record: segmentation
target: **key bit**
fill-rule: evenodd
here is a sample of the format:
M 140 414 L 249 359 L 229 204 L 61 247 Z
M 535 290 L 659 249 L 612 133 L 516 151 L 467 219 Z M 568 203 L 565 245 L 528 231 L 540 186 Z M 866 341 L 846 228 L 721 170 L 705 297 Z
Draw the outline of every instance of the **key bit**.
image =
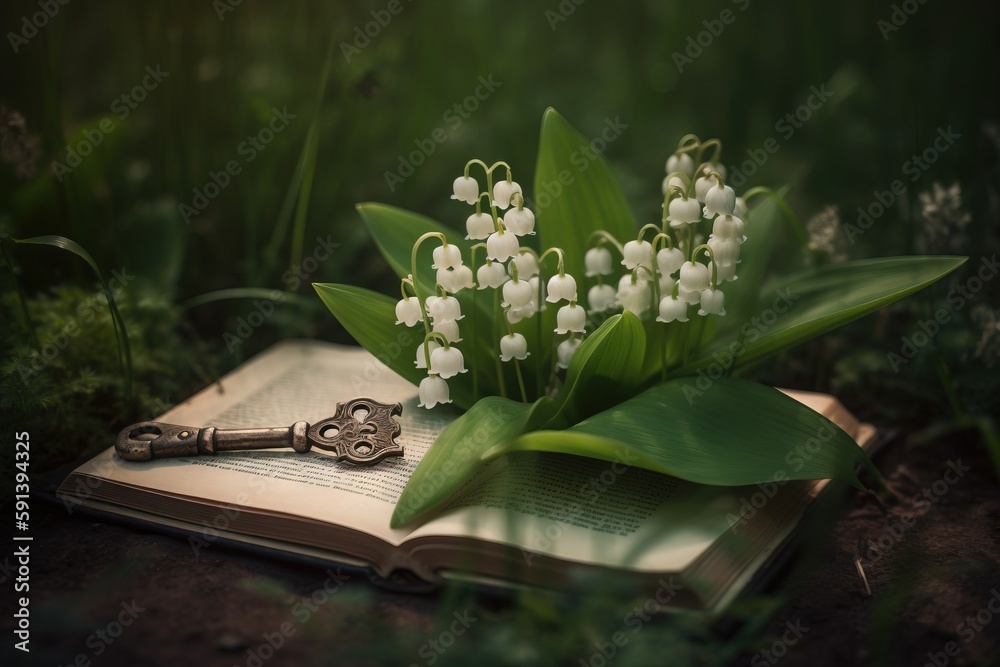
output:
M 289 427 L 237 429 L 195 428 L 148 421 L 131 425 L 120 431 L 116 441 L 116 451 L 122 459 L 130 461 L 147 461 L 161 458 L 218 454 L 222 452 L 285 448 L 304 454 L 314 447 L 334 453 L 336 461 L 344 460 L 359 466 L 371 466 L 388 457 L 403 456 L 403 446 L 394 441 L 401 431 L 400 423 L 391 417 L 402 415 L 401 403 L 385 404 L 364 397 L 338 404 L 335 415 L 311 425 L 304 421 L 297 421 Z

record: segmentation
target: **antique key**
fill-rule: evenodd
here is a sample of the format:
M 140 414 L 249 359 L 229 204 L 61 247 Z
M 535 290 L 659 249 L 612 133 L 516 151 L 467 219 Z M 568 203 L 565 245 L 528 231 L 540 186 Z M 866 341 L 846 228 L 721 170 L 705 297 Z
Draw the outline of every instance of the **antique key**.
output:
M 375 465 L 386 457 L 404 455 L 403 447 L 394 440 L 401 430 L 399 423 L 391 417 L 402 414 L 402 404 L 383 404 L 367 398 L 359 398 L 337 405 L 335 415 L 311 425 L 301 420 L 288 427 L 239 429 L 193 428 L 150 421 L 134 424 L 122 430 L 117 437 L 116 451 L 121 458 L 130 461 L 146 461 L 160 458 L 216 454 L 220 452 L 280 448 L 290 448 L 299 453 L 307 452 L 313 447 L 333 452 L 336 459 L 363 466 Z

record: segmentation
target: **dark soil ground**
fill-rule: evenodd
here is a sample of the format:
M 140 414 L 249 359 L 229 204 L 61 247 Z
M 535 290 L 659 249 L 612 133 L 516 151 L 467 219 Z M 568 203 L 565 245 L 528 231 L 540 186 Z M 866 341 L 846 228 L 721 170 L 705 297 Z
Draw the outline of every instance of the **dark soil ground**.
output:
M 386 592 L 355 574 L 332 603 L 323 602 L 313 613 L 294 606 L 330 576 L 322 569 L 279 562 L 211 545 L 196 557 L 186 540 L 104 522 L 33 500 L 30 574 L 31 654 L 13 651 L 15 560 L 11 546 L 3 556 L 3 652 L 5 665 L 258 665 L 251 657 L 267 633 L 273 634 L 287 622 L 294 631 L 264 665 L 357 664 L 341 655 L 346 644 L 372 656 L 366 663 L 379 664 L 379 647 L 392 639 L 386 634 L 406 628 L 434 628 L 432 620 L 445 602 L 441 595 Z M 902 501 L 885 509 L 873 496 L 847 491 L 809 519 L 810 532 L 763 594 L 784 601 L 760 634 L 733 664 L 781 665 L 1000 665 L 1000 612 L 1000 593 L 1000 488 L 992 462 L 971 436 L 914 448 L 897 439 L 876 460 Z M 859 552 L 873 595 L 867 595 L 854 563 Z M 413 653 L 406 663 L 431 664 L 429 657 Z M 654 664 L 675 664 L 665 657 Z M 483 603 L 497 608 L 496 599 Z

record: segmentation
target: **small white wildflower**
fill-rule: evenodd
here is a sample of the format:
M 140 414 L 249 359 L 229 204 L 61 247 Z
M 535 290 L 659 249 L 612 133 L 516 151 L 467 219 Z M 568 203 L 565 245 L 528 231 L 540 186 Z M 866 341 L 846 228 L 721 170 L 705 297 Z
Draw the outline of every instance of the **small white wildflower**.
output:
M 617 295 L 616 290 L 610 285 L 604 283 L 599 285 L 594 285 L 588 292 L 588 303 L 591 311 L 596 312 L 603 312 L 611 309 L 616 305 L 617 299 Z
M 447 292 L 452 293 L 456 293 L 466 288 L 471 288 L 475 287 L 472 271 L 468 266 L 463 265 L 452 269 L 442 268 L 438 269 L 436 277 L 436 282 Z
M 519 309 L 528 306 L 532 300 L 532 289 L 529 281 L 525 280 L 519 280 L 515 281 L 511 280 L 503 284 L 503 296 L 502 307 L 510 306 L 511 309 Z
M 442 322 L 433 322 L 432 331 L 440 333 L 445 337 L 449 344 L 459 343 L 463 340 L 460 336 L 459 324 L 453 320 Z
M 512 233 L 503 230 L 490 234 L 487 240 L 487 258 L 493 261 L 505 262 L 512 257 L 517 255 L 520 247 L 516 236 Z
M 425 354 L 425 348 L 422 342 L 418 347 L 416 351 L 415 367 L 419 369 L 424 369 L 428 368 L 428 358 Z M 428 352 L 433 354 L 433 351 L 441 346 L 438 342 L 434 340 L 427 341 Z
M 610 275 L 612 272 L 612 257 L 610 251 L 606 248 L 602 246 L 598 246 L 589 249 L 585 254 L 585 277 L 592 277 L 602 275 Z
M 679 173 L 683 173 L 690 176 L 694 173 L 695 166 L 692 157 L 687 153 L 676 153 L 667 158 L 665 170 L 667 174 Z
M 724 295 L 722 291 L 712 287 L 710 287 L 701 292 L 700 304 L 701 304 L 698 314 L 704 316 L 710 314 L 716 314 L 722 316 L 726 314 L 724 307 Z
M 494 288 L 499 287 L 506 282 L 508 278 L 504 265 L 499 262 L 494 262 L 488 259 L 477 271 L 477 281 L 479 285 L 479 289 Z
M 453 192 L 451 199 L 463 201 L 469 204 L 475 204 L 479 197 L 480 193 L 479 185 L 475 178 L 463 176 L 455 179 L 453 185 Z
M 623 250 L 623 260 L 620 262 L 630 271 L 640 266 L 644 267 L 651 270 L 651 264 L 652 246 L 649 241 L 641 240 L 635 240 L 625 243 Z
M 659 304 L 659 315 L 655 320 L 659 322 L 668 323 L 673 321 L 688 322 L 687 309 L 688 311 L 688 303 L 681 299 L 669 295 L 662 298 Z
M 495 230 L 495 225 L 492 216 L 482 212 L 471 214 L 467 219 L 466 223 L 467 233 L 466 240 L 486 240 Z
M 513 359 L 522 360 L 526 359 L 530 354 L 527 350 L 527 342 L 523 335 L 519 333 L 513 333 L 502 337 L 500 340 L 501 360 L 507 362 Z
M 418 298 L 411 296 L 397 302 L 395 309 L 396 318 L 397 318 L 396 324 L 404 324 L 411 327 L 415 325 L 422 319 L 422 315 Z
M 582 341 L 579 338 L 574 337 L 563 341 L 557 346 L 557 367 L 565 369 L 568 368 L 575 353 Z
M 521 208 L 513 207 L 503 217 L 504 226 L 512 233 L 518 236 L 534 235 L 535 219 L 533 213 L 527 208 Z
M 517 269 L 519 280 L 527 280 L 532 277 L 538 275 L 540 270 L 536 256 L 532 252 L 526 251 L 522 251 L 521 253 L 513 257 L 512 261 Z
M 429 373 L 438 374 L 442 379 L 447 379 L 461 373 L 467 372 L 464 362 L 464 358 L 461 351 L 455 347 L 440 347 L 431 353 Z
M 439 404 L 446 404 L 452 402 L 450 398 L 448 384 L 438 376 L 430 375 L 421 381 L 418 391 L 419 398 L 418 407 L 430 409 Z
M 736 199 L 734 190 L 728 186 L 709 188 L 705 195 L 705 200 L 704 215 L 708 220 L 717 215 L 732 215 L 735 209 Z
M 518 183 L 511 181 L 501 180 L 494 185 L 493 194 L 493 204 L 501 209 L 506 209 L 510 206 L 515 194 L 521 195 L 522 192 L 521 187 Z
M 433 263 L 431 269 L 453 268 L 463 264 L 460 247 L 452 244 L 438 246 L 434 248 L 432 253 Z
M 695 223 L 701 221 L 702 208 L 696 198 L 688 198 L 683 196 L 672 199 L 668 206 L 668 218 L 672 228 L 679 228 L 686 224 Z
M 666 275 L 672 274 L 680 269 L 685 260 L 683 252 L 677 248 L 673 248 L 663 247 L 656 254 L 658 270 Z
M 435 323 L 441 323 L 460 320 L 464 317 L 461 312 L 460 302 L 456 298 L 449 296 L 441 297 L 431 296 L 425 301 L 425 305 Z
M 575 333 L 585 333 L 586 313 L 585 309 L 575 303 L 571 303 L 560 308 L 557 314 L 557 325 L 554 332 L 558 334 Z
M 551 277 L 548 282 L 546 302 L 555 303 L 562 299 L 569 301 L 577 301 L 577 287 L 575 279 L 571 275 L 567 274 L 562 275 L 556 274 Z

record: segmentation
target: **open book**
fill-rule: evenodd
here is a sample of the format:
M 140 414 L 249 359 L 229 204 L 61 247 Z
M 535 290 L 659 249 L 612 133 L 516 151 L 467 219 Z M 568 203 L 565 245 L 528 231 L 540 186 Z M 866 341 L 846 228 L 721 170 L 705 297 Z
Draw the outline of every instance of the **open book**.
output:
M 383 578 L 404 573 L 432 583 L 447 577 L 516 585 L 528 584 L 562 588 L 584 585 L 587 573 L 620 576 L 640 586 L 670 592 L 656 595 L 659 602 L 672 607 L 712 609 L 729 602 L 785 543 L 826 481 L 790 482 L 739 488 L 701 486 L 628 465 L 563 455 L 518 453 L 494 461 L 429 521 L 404 529 L 389 528 L 394 506 L 415 467 L 455 411 L 417 408 L 416 389 L 364 350 L 313 341 L 290 341 L 278 344 L 156 420 L 191 427 L 237 428 L 287 426 L 300 419 L 312 423 L 333 414 L 337 403 L 361 396 L 403 405 L 398 441 L 405 446 L 404 458 L 390 458 L 369 469 L 336 462 L 323 453 L 265 450 L 133 463 L 121 460 L 112 447 L 69 474 L 56 493 L 63 501 L 187 531 L 195 553 L 220 538 L 371 569 Z M 858 423 L 832 396 L 787 392 L 840 425 L 863 446 L 873 440 L 874 428 Z

